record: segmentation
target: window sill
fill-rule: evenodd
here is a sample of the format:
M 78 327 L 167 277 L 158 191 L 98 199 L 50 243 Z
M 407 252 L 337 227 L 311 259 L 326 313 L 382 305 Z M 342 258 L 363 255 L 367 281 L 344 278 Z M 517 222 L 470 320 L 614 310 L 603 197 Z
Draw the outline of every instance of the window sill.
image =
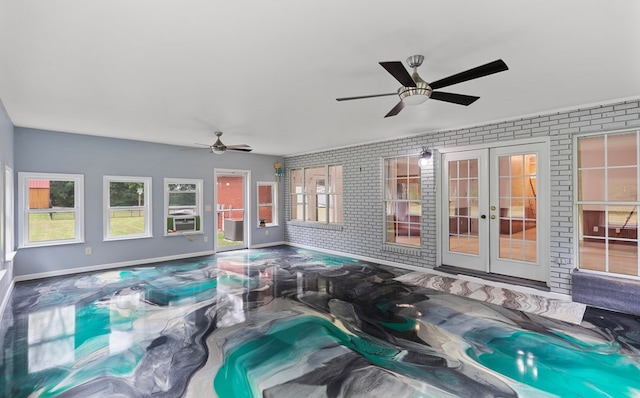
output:
M 344 226 L 341 224 L 330 224 L 315 222 L 287 221 L 287 225 L 299 227 L 310 228 L 329 230 L 338 231 L 342 231 Z
M 421 249 L 417 247 L 412 247 L 399 245 L 383 244 L 381 248 L 382 251 L 385 252 L 395 253 L 413 256 L 420 257 L 421 253 Z
M 80 244 L 85 243 L 84 239 L 80 240 L 74 240 L 69 240 L 47 241 L 43 241 L 38 243 L 20 244 L 18 245 L 17 249 L 25 249 L 43 247 L 58 246 L 63 245 Z
M 16 251 L 13 251 L 5 253 L 5 262 L 9 262 L 13 261 L 14 258 L 17 253 Z
M 153 238 L 153 235 L 145 235 L 143 236 L 132 236 L 112 237 L 104 238 L 103 240 L 104 242 L 119 241 L 131 240 L 142 239 Z
M 181 232 L 183 231 L 179 231 L 177 232 L 167 232 L 163 235 L 167 237 L 176 236 L 195 235 L 201 235 L 205 233 L 202 231 L 187 231 Z

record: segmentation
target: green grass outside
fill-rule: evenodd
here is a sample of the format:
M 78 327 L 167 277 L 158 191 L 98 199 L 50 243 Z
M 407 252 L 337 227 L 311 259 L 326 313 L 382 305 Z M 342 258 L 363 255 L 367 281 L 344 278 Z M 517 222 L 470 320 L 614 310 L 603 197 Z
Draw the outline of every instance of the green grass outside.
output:
M 59 213 L 35 213 L 29 215 L 29 242 L 38 242 L 73 239 L 75 236 L 75 224 L 74 213 L 70 212 Z M 138 212 L 131 213 L 130 211 L 113 211 L 110 221 L 110 231 L 112 236 L 121 236 L 128 235 L 143 234 L 145 230 L 145 223 L 144 216 L 138 216 Z
M 241 242 L 235 241 L 231 241 L 224 239 L 224 231 L 220 230 L 217 235 L 217 247 L 231 246 L 239 243 Z
M 110 221 L 109 227 L 111 236 L 136 235 L 140 234 L 144 234 L 145 230 L 145 220 L 144 216 L 114 216 L 113 211 L 109 223 Z
M 74 213 L 50 213 L 38 213 L 29 215 L 29 242 L 39 242 L 53 240 L 62 240 L 73 239 L 75 236 L 75 224 Z
M 69 212 L 67 213 L 52 213 L 51 218 L 49 213 L 30 214 L 29 219 L 29 242 L 39 242 L 53 240 L 62 240 L 73 239 L 75 236 L 75 224 L 74 213 Z M 144 216 L 137 216 L 137 210 L 135 214 L 128 211 L 112 211 L 112 217 L 110 220 L 110 231 L 112 236 L 119 236 L 140 234 L 144 233 L 145 227 Z M 217 246 L 222 247 L 236 245 L 241 242 L 235 241 L 231 241 L 224 239 L 224 231 L 218 231 L 217 238 Z

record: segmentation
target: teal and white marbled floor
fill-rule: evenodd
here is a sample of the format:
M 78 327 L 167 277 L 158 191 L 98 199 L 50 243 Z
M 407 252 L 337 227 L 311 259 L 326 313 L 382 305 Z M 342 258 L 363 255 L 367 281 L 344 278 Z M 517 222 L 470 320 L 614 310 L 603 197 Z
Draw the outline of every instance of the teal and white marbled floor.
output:
M 17 284 L 1 323 L 0 396 L 13 397 L 467 397 L 640 397 L 640 321 L 634 317 L 588 308 L 580 325 L 428 288 L 415 281 L 401 282 L 405 271 L 338 256 L 284 246 L 275 248 L 224 253 L 209 257 L 21 283 Z

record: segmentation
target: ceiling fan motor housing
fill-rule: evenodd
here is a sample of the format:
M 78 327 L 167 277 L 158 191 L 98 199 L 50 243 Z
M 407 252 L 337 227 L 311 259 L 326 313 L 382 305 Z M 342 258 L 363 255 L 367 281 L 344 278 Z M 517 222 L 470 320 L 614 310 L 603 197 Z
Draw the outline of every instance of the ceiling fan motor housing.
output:
M 406 60 L 407 64 L 412 68 L 415 68 L 420 67 L 424 60 L 424 56 L 422 55 L 415 55 L 408 57 Z
M 415 83 L 416 87 L 407 87 L 403 86 L 399 88 L 398 93 L 400 99 L 409 105 L 416 105 L 424 102 L 431 96 L 432 90 L 428 83 L 421 78 L 417 72 L 417 68 L 424 62 L 424 56 L 420 55 L 414 55 L 407 58 L 406 62 L 413 70 L 411 77 Z

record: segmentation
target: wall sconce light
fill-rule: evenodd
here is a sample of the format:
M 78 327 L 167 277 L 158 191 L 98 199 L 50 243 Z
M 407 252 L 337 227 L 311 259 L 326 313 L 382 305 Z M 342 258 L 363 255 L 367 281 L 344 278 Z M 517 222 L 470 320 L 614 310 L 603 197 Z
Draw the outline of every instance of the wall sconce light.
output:
M 426 167 L 429 163 L 430 160 L 432 156 L 432 154 L 427 148 L 423 146 L 422 149 L 418 163 L 419 167 L 422 168 Z
M 276 162 L 275 164 L 274 162 L 275 174 L 277 181 L 281 181 L 280 180 L 283 174 L 282 164 L 280 162 Z

